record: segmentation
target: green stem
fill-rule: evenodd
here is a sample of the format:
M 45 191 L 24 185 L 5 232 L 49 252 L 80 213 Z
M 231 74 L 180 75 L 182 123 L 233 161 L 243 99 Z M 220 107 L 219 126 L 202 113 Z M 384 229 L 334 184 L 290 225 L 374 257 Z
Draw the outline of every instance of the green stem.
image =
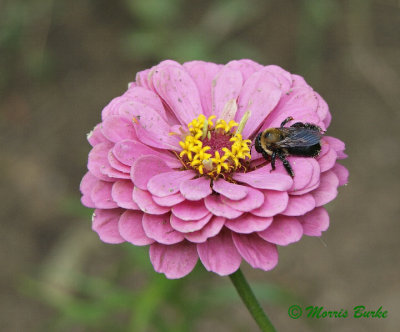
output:
M 229 275 L 230 278 L 241 298 L 244 303 L 252 316 L 260 328 L 264 332 L 276 332 L 274 327 L 260 305 L 256 298 L 243 274 L 239 268 L 235 273 Z

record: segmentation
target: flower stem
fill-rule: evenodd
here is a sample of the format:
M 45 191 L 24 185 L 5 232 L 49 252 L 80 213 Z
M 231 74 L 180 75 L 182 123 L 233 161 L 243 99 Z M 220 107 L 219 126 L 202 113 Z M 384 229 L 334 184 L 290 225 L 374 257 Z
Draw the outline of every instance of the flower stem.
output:
M 264 332 L 276 332 L 274 327 L 265 313 L 261 307 L 249 285 L 243 274 L 239 268 L 238 270 L 229 276 L 236 289 L 245 305 L 256 322 L 260 328 Z

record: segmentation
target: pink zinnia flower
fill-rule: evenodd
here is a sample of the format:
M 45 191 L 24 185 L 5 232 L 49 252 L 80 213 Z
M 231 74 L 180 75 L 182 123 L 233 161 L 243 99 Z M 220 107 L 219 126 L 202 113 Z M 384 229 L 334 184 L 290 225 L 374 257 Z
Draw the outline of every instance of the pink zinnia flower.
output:
M 93 227 L 102 241 L 109 243 L 121 243 L 126 241 L 138 246 L 149 245 L 151 261 L 156 271 L 163 273 L 169 278 L 180 278 L 191 272 L 199 258 L 206 269 L 221 275 L 229 275 L 238 269 L 243 259 L 256 269 L 271 270 L 278 262 L 277 246 L 284 246 L 300 240 L 303 235 L 318 236 L 329 227 L 328 212 L 322 206 L 337 197 L 337 187 L 347 182 L 348 171 L 335 161 L 346 157 L 344 143 L 334 137 L 324 136 L 321 141 L 322 148 L 318 157 L 287 157 L 296 175 L 292 179 L 277 159 L 276 170 L 271 172 L 271 164 L 253 149 L 250 154 L 250 145 L 257 133 L 271 127 L 278 127 L 283 120 L 290 116 L 297 122 L 313 123 L 326 131 L 331 119 L 327 104 L 300 76 L 292 74 L 275 65 L 263 66 L 250 60 L 232 61 L 225 65 L 196 61 L 181 64 L 168 60 L 152 68 L 138 73 L 135 80 L 123 95 L 112 100 L 102 111 L 102 120 L 87 137 L 93 147 L 88 157 L 88 171 L 81 181 L 82 203 L 88 207 L 94 208 Z

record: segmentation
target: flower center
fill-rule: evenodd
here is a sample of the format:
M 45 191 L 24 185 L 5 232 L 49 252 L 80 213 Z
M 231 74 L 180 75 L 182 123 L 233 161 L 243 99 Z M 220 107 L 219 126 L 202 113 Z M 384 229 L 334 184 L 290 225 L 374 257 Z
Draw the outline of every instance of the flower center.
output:
M 250 150 L 250 140 L 243 140 L 241 133 L 243 129 L 242 120 L 240 125 L 232 120 L 227 123 L 224 119 L 219 119 L 214 123 L 215 115 L 210 116 L 208 119 L 203 115 L 201 115 L 188 124 L 188 131 L 179 143 L 182 149 L 179 155 L 180 159 L 186 168 L 195 170 L 201 175 L 205 175 L 215 179 L 219 177 L 226 177 L 233 172 L 246 168 L 243 164 L 251 159 Z M 246 114 L 245 122 L 250 114 Z M 239 129 L 234 130 L 237 126 Z

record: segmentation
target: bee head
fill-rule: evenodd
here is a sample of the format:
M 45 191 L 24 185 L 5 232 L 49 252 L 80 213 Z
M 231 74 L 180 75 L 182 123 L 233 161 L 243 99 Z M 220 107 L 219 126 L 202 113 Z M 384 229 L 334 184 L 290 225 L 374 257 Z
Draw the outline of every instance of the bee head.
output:
M 262 132 L 261 140 L 267 145 L 269 144 L 278 142 L 282 140 L 283 138 L 281 133 L 279 129 L 275 128 L 271 128 Z

